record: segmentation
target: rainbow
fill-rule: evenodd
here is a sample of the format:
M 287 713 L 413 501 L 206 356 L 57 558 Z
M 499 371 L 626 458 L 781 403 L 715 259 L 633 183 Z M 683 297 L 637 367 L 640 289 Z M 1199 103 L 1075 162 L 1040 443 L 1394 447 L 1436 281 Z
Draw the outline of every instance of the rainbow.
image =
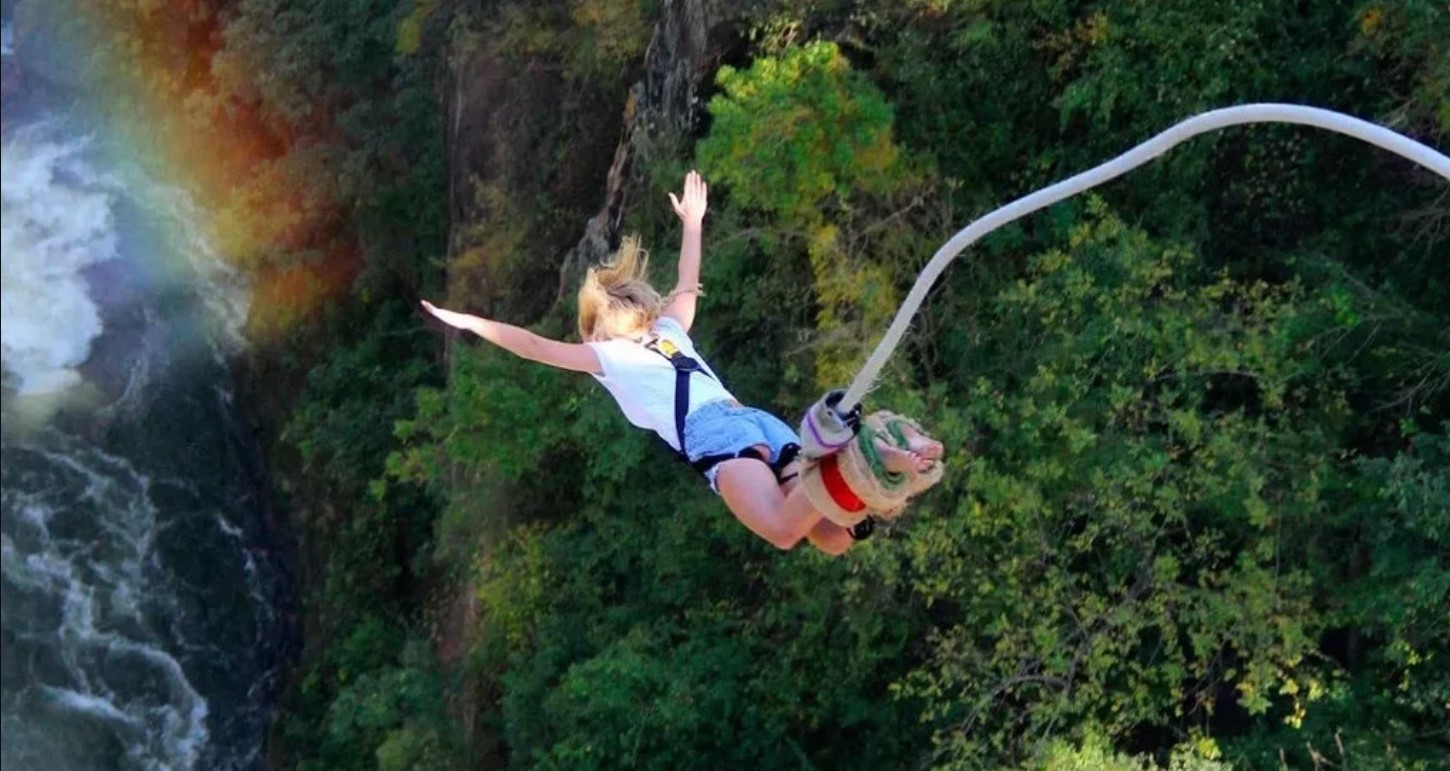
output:
M 73 73 L 87 112 L 110 138 L 117 164 L 134 164 L 163 186 L 184 192 L 191 201 L 190 223 L 224 262 L 245 276 L 252 291 L 245 336 L 261 343 L 305 321 L 330 300 L 346 292 L 361 269 L 361 254 L 343 206 L 329 184 L 332 173 L 299 174 L 300 164 L 288 160 L 295 128 L 281 116 L 268 112 L 260 95 L 262 67 L 224 46 L 225 20 L 213 4 L 199 0 L 122 3 L 21 0 L 16 9 L 15 39 L 20 68 L 27 68 L 27 36 L 45 36 L 42 58 Z M 314 135 L 331 133 L 330 116 L 311 117 L 307 130 Z M 164 233 L 155 235 L 185 250 L 190 234 Z

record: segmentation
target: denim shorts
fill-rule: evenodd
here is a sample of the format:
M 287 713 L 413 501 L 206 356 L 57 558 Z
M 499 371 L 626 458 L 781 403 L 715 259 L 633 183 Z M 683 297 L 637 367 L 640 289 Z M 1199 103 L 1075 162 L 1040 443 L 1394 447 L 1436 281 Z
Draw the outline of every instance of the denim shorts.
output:
M 788 425 L 774 416 L 761 410 L 742 406 L 730 401 L 712 401 L 699 407 L 686 418 L 684 430 L 685 445 L 691 462 L 708 455 L 733 455 L 749 447 L 763 444 L 769 447 L 769 463 L 775 463 L 784 445 L 801 443 L 798 434 Z M 720 466 L 718 464 L 704 474 L 711 487 L 717 493 L 716 478 Z

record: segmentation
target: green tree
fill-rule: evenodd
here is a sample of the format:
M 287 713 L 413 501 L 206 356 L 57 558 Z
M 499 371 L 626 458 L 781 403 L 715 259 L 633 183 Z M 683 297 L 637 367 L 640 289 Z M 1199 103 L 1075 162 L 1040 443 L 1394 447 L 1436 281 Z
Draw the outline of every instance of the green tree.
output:
M 722 91 L 709 104 L 713 121 L 710 136 L 699 145 L 699 159 L 707 174 L 729 186 L 733 198 L 741 205 L 759 207 L 786 217 L 807 218 L 828 198 L 848 201 L 855 190 L 881 191 L 889 188 L 898 169 L 899 153 L 891 138 L 892 110 L 882 93 L 862 74 L 854 70 L 835 45 L 821 42 L 790 49 L 781 56 L 757 59 L 747 71 L 723 66 L 716 77 Z
M 1324 674 L 1314 661 L 1314 642 L 1327 620 L 1312 607 L 1311 567 L 1296 546 L 1316 530 L 1334 464 L 1325 455 L 1346 415 L 1343 395 L 1317 374 L 1309 343 L 1314 307 L 1299 290 L 1205 275 L 1188 250 L 1156 243 L 1094 204 L 1086 222 L 1071 229 L 1068 248 L 1035 256 L 1027 279 L 999 293 L 988 312 L 995 333 L 986 353 L 994 366 L 973 376 L 972 398 L 954 405 L 985 436 L 969 466 L 952 479 L 938 507 L 924 507 L 907 549 L 924 602 L 960 609 L 931 631 L 931 659 L 902 682 L 902 692 L 926 698 L 946 767 L 973 767 L 996 757 L 1021 757 L 1032 737 L 1097 724 L 1111 737 L 1206 717 L 1231 707 L 1253 714 L 1298 713 L 1322 692 Z

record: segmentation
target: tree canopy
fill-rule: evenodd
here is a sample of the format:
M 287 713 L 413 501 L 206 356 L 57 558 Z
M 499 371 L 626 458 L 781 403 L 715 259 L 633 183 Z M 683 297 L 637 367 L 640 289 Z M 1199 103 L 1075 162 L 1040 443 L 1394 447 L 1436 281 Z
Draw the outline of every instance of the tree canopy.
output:
M 428 335 L 408 309 L 416 293 L 445 293 L 470 310 L 529 309 L 511 321 L 560 337 L 573 325 L 557 276 L 604 186 L 620 115 L 656 24 L 678 4 L 624 0 L 501 2 L 240 0 L 192 18 L 212 44 L 183 79 L 165 83 L 202 125 L 260 148 L 229 166 L 212 199 L 236 261 L 283 298 L 289 275 L 340 276 L 341 288 L 309 306 L 254 306 L 257 368 L 277 374 L 272 464 L 302 540 L 306 646 L 271 740 L 278 766 L 305 769 L 662 768 L 1433 769 L 1450 757 L 1450 270 L 1446 181 L 1354 141 L 1301 127 L 1244 127 L 1199 139 L 1089 196 L 1062 203 L 986 238 L 943 277 L 871 399 L 922 419 L 948 447 L 948 478 L 906 516 L 838 560 L 765 546 L 586 379 Z M 713 183 L 696 341 L 738 396 L 789 418 L 854 373 L 926 259 L 961 224 L 1010 199 L 1098 163 L 1192 113 L 1233 103 L 1274 100 L 1331 106 L 1443 148 L 1450 133 L 1450 12 L 1442 2 L 957 0 L 814 2 L 763 0 L 730 17 L 738 38 L 710 80 L 697 134 L 659 137 L 636 155 L 624 228 L 642 233 L 666 285 L 679 236 L 663 195 L 693 166 Z M 471 58 L 528 73 L 549 113 L 517 112 L 506 157 L 492 176 L 451 180 L 446 155 L 471 139 L 448 134 L 451 99 L 468 89 Z M 113 10 L 141 30 L 156 12 L 143 2 Z

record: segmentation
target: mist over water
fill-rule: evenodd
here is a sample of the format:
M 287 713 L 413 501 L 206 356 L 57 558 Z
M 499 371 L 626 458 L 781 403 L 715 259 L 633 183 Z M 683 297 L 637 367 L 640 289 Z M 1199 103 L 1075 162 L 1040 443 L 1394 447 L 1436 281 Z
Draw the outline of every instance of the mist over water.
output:
M 186 195 L 150 181 L 100 129 L 70 115 L 47 115 L 25 126 L 7 126 L 3 140 L 3 357 L 5 401 L 0 526 L 0 763 L 6 771 L 116 769 L 257 769 L 262 765 L 263 734 L 276 682 L 284 625 L 276 608 L 286 592 L 265 503 L 263 477 L 253 440 L 234 408 L 227 356 L 237 350 L 247 305 L 246 286 L 209 250 Z M 61 405 L 38 413 L 26 407 L 41 402 Z
M 0 332 L 5 370 L 16 378 L 20 395 L 59 391 L 80 381 L 75 369 L 87 359 L 91 343 L 103 330 L 98 306 L 90 297 L 83 272 L 87 267 L 117 258 L 113 212 L 114 185 L 79 162 L 80 139 L 67 142 L 45 141 L 34 127 L 28 127 L 5 139 L 0 163 L 3 167 L 3 225 L 0 229 L 0 252 L 3 256 L 4 305 L 0 310 Z

